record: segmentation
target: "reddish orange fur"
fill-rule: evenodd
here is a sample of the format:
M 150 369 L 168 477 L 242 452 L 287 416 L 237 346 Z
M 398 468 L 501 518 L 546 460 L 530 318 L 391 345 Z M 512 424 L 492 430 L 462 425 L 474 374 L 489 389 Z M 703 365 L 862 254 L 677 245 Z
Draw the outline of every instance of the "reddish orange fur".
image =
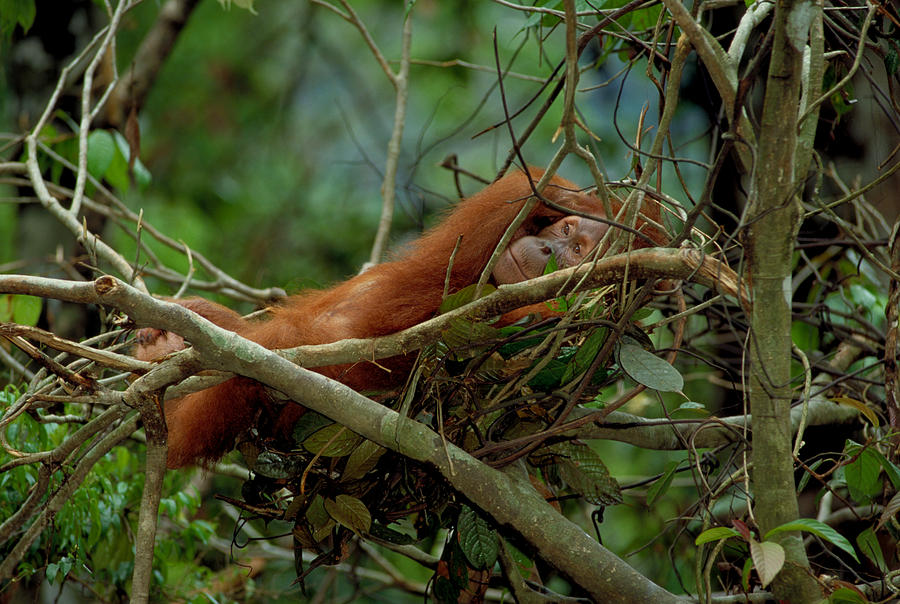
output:
M 450 289 L 451 293 L 477 281 L 494 248 L 532 190 L 523 171 L 506 176 L 460 204 L 440 224 L 422 236 L 410 249 L 393 261 L 381 264 L 326 291 L 313 291 L 294 296 L 274 310 L 272 318 L 264 322 L 246 322 L 226 308 L 198 298 L 179 302 L 218 324 L 271 349 L 328 343 L 348 338 L 365 338 L 391 334 L 433 317 L 441 302 L 448 262 L 459 237 L 463 236 L 451 272 Z M 168 403 L 166 409 L 169 438 L 168 466 L 173 468 L 216 459 L 232 448 L 236 436 L 252 424 L 257 411 L 268 407 L 264 390 L 259 384 L 245 378 L 235 378 L 216 386 Z M 411 364 L 410 358 L 402 357 L 378 362 L 394 370 L 390 373 L 370 362 L 315 370 L 355 389 L 382 389 L 402 383 Z M 602 206 L 596 196 L 580 193 L 575 185 L 556 176 L 542 193 L 549 200 L 574 210 L 603 217 Z M 141 330 L 137 357 L 150 360 L 182 347 L 181 338 L 155 330 Z M 539 203 L 516 236 L 537 233 L 541 218 L 551 222 L 564 214 Z M 288 428 L 305 410 L 299 405 L 286 405 L 275 423 Z M 542 171 L 532 169 L 532 178 L 537 179 Z

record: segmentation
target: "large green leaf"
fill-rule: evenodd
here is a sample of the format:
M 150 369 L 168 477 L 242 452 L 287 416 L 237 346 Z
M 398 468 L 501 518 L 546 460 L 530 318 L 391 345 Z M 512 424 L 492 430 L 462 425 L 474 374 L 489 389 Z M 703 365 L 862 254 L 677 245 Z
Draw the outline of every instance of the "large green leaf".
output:
M 303 442 L 303 446 L 312 453 L 327 457 L 341 457 L 350 454 L 361 442 L 362 438 L 345 427 L 338 424 L 332 424 L 317 431 Z
M 858 547 L 863 554 L 882 572 L 887 572 L 889 568 L 877 536 L 873 528 L 870 526 L 865 529 L 857 536 L 856 541 Z
M 471 348 L 481 348 L 486 343 L 500 337 L 499 330 L 481 322 L 475 322 L 462 318 L 455 318 L 442 333 L 442 339 L 452 350 L 457 351 L 464 357 L 463 352 Z
M 657 499 L 667 491 L 679 466 L 679 462 L 673 461 L 667 464 L 666 469 L 661 477 L 654 482 L 647 491 L 647 505 L 651 507 Z
M 107 130 L 95 130 L 88 135 L 87 166 L 88 172 L 97 179 L 102 179 L 105 175 L 111 164 L 116 152 L 116 147 L 112 136 Z
M 699 545 L 710 542 L 735 537 L 740 537 L 740 533 L 735 529 L 728 527 L 714 527 L 704 531 L 695 538 L 695 545 Z
M 831 527 L 819 521 L 808 518 L 802 518 L 794 521 L 783 524 L 768 531 L 764 537 L 767 540 L 777 533 L 788 531 L 802 531 L 809 532 L 845 551 L 858 562 L 859 561 L 855 551 L 851 543 Z
M 477 288 L 477 284 L 472 284 L 454 293 L 447 296 L 442 302 L 439 308 L 439 313 L 443 314 L 450 311 L 464 306 L 475 300 L 475 292 Z M 488 284 L 482 287 L 481 297 L 487 296 L 497 290 L 493 285 Z
M 499 550 L 499 541 L 495 532 L 485 520 L 474 510 L 468 506 L 462 505 L 460 512 L 457 525 L 460 546 L 473 568 L 480 569 L 488 569 L 494 566 Z
M 606 328 L 597 328 L 584 341 L 568 364 L 561 381 L 565 384 L 588 369 L 605 341 L 609 330 Z
M 863 447 L 857 444 L 853 444 L 845 448 L 848 455 L 857 456 L 853 461 L 843 467 L 843 472 L 851 497 L 859 503 L 869 503 L 875 495 L 879 495 L 882 489 L 881 481 L 879 476 L 882 466 L 878 456 L 871 447 Z
M 34 0 L 0 0 L 0 33 L 8 40 L 11 36 L 16 25 L 20 25 L 26 34 L 34 22 L 36 14 L 36 6 Z
M 359 536 L 363 536 L 368 532 L 371 525 L 371 514 L 363 502 L 357 498 L 342 493 L 333 499 L 324 499 L 324 508 L 333 519 Z
M 538 452 L 538 455 L 549 452 L 553 455 L 563 481 L 575 492 L 581 495 L 590 502 L 599 505 L 613 505 L 622 501 L 620 488 L 617 481 L 610 475 L 609 471 L 597 453 L 585 444 L 565 442 L 555 444 Z
M 683 377 L 672 365 L 628 339 L 624 339 L 618 348 L 618 362 L 623 371 L 636 382 L 653 389 L 668 392 L 680 392 L 684 385 Z
M 378 461 L 385 452 L 385 448 L 369 440 L 365 440 L 353 450 L 348 459 L 346 466 L 342 475 L 342 480 L 350 480 L 362 478 L 366 474 L 376 465 Z

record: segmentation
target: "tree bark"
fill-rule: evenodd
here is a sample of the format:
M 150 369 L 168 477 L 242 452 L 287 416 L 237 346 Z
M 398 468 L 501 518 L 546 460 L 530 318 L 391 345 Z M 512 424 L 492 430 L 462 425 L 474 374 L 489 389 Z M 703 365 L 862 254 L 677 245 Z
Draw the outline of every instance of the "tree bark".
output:
M 775 11 L 775 34 L 765 93 L 751 203 L 748 209 L 746 240 L 749 278 L 753 300 L 748 356 L 749 403 L 753 419 L 752 471 L 755 518 L 763 537 L 768 530 L 799 517 L 795 486 L 791 436 L 790 407 L 792 396 L 790 385 L 791 347 L 791 263 L 801 210 L 798 199 L 798 180 L 795 173 L 795 155 L 802 72 L 802 58 L 815 8 L 809 0 L 778 0 Z M 771 586 L 778 599 L 796 604 L 821 601 L 823 595 L 811 572 L 799 533 L 781 533 L 774 539 L 785 548 L 785 565 Z

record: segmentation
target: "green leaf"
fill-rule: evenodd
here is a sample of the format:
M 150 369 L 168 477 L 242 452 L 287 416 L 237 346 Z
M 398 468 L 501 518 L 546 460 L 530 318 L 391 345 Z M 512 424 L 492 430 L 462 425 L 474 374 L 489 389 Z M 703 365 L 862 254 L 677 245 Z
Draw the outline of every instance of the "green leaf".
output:
M 463 352 L 469 349 L 480 347 L 493 340 L 499 338 L 499 330 L 483 323 L 470 321 L 463 318 L 456 318 L 450 322 L 449 327 L 442 332 L 442 340 L 453 350 L 458 352 L 464 357 Z
M 371 523 L 371 514 L 362 501 L 357 498 L 348 495 L 342 494 L 333 499 L 324 499 L 324 508 L 335 521 L 354 532 L 357 535 L 361 537 L 368 533 Z
M 544 275 L 550 274 L 558 270 L 558 265 L 555 253 L 551 253 L 542 273 Z
M 567 383 L 587 370 L 590 366 L 606 339 L 608 334 L 608 328 L 597 328 L 586 339 L 569 362 L 561 379 L 561 383 Z
M 370 526 L 369 533 L 374 538 L 391 543 L 401 545 L 406 545 L 416 542 L 414 530 L 412 534 L 401 532 L 390 527 L 375 522 Z
M 884 62 L 886 71 L 889 76 L 892 77 L 896 74 L 900 65 L 900 57 L 898 57 L 898 50 L 895 46 L 891 45 L 885 54 Z
M 477 284 L 472 284 L 454 293 L 447 296 L 442 302 L 439 308 L 439 313 L 442 314 L 464 306 L 475 300 L 475 292 L 477 288 Z M 487 296 L 497 290 L 493 285 L 488 284 L 483 287 L 481 297 Z
M 141 189 L 147 188 L 152 179 L 151 174 L 141 161 L 140 158 L 136 158 L 130 174 L 129 167 L 130 150 L 128 142 L 121 133 L 116 130 L 113 134 L 115 145 L 115 150 L 110 163 L 103 176 L 111 186 L 123 192 L 130 190 L 132 176 Z
M 306 519 L 314 528 L 319 527 L 328 522 L 329 516 L 324 507 L 324 500 L 320 495 L 316 495 L 313 500 L 309 505 L 305 513 Z
M 854 310 L 846 301 L 843 293 L 839 292 L 832 292 L 825 297 L 825 305 L 830 312 L 827 315 L 827 319 L 830 323 L 842 326 L 848 326 L 852 321 L 845 315 L 854 315 Z
M 554 456 L 557 465 L 562 479 L 573 491 L 581 495 L 590 502 L 599 505 L 610 505 L 621 503 L 622 499 L 619 484 L 611 475 L 598 454 L 585 444 L 564 442 L 552 445 L 539 451 L 538 455 L 549 453 Z
M 11 300 L 12 304 L 12 321 L 21 325 L 34 326 L 36 325 L 40 316 L 42 307 L 42 299 L 38 297 L 25 295 L 13 295 Z
M 649 317 L 654 314 L 654 309 L 650 307 L 642 307 L 633 313 L 631 317 L 631 321 L 637 322 L 641 321 Z
M 632 19 L 632 31 L 638 30 L 638 31 L 652 28 L 656 23 L 663 8 L 662 4 L 657 4 L 648 6 L 632 12 L 628 14 Z M 744 0 L 748 2 L 753 0 Z
M 806 487 L 811 477 L 813 472 L 815 472 L 817 468 L 827 461 L 823 458 L 816 461 L 809 465 L 809 471 L 804 472 L 799 481 L 796 489 L 798 493 L 802 492 Z
M 559 386 L 567 368 L 567 362 L 558 358 L 554 358 L 545 365 L 543 369 L 528 382 L 529 386 L 538 390 L 547 391 Z
M 651 485 L 647 492 L 647 505 L 652 506 L 656 499 L 665 493 L 670 486 L 680 462 L 673 461 L 668 463 L 662 476 Z
M 845 587 L 840 587 L 831 593 L 828 599 L 828 604 L 868 604 L 871 602 L 858 592 L 853 589 Z
M 759 542 L 755 540 L 749 542 L 751 557 L 761 581 L 763 587 L 767 586 L 781 570 L 784 564 L 785 557 L 785 553 L 783 548 L 780 544 L 770 541 Z
M 334 424 L 332 420 L 318 413 L 307 410 L 296 423 L 292 432 L 292 437 L 295 443 L 300 444 L 321 428 Z
M 731 527 L 722 527 L 716 527 L 705 530 L 695 538 L 695 545 L 699 545 L 710 542 L 735 537 L 740 537 L 740 533 Z
M 869 503 L 873 497 L 881 492 L 882 486 L 879 477 L 881 464 L 877 454 L 870 448 L 862 448 L 859 444 L 848 448 L 846 453 L 850 455 L 857 455 L 856 459 L 851 463 L 843 467 L 844 475 L 851 497 L 859 503 Z
M 801 321 L 794 321 L 791 325 L 791 338 L 794 344 L 801 350 L 806 351 L 818 350 L 820 344 L 819 331 L 817 327 Z
M 883 323 L 885 316 L 885 308 L 887 301 L 886 296 L 880 292 L 874 292 L 865 286 L 858 283 L 853 283 L 849 285 L 849 297 L 863 314 L 878 327 L 883 327 Z
M 461 589 L 451 580 L 439 575 L 434 578 L 434 598 L 439 604 L 457 602 L 461 593 Z
M 637 382 L 653 389 L 666 392 L 679 392 L 683 389 L 684 383 L 681 374 L 670 364 L 666 361 L 645 350 L 640 346 L 626 339 L 618 346 L 618 362 L 620 366 L 627 375 Z
M 472 567 L 478 569 L 488 569 L 492 568 L 497 558 L 499 547 L 499 541 L 496 534 L 485 520 L 474 510 L 464 504 L 461 508 L 457 524 L 457 531 L 461 548 Z
M 87 169 L 90 174 L 98 179 L 103 179 L 113 160 L 116 150 L 115 143 L 111 134 L 105 130 L 95 130 L 89 134 L 88 139 L 87 162 Z
M 800 531 L 809 532 L 845 551 L 858 562 L 859 561 L 851 543 L 831 527 L 817 520 L 806 518 L 802 518 L 794 521 L 783 524 L 768 531 L 764 537 L 767 540 L 776 534 L 781 532 Z
M 746 593 L 750 591 L 750 576 L 753 568 L 752 559 L 748 557 L 745 561 L 742 569 L 741 580 L 741 584 Z
M 13 312 L 13 298 L 16 296 L 12 294 L 6 294 L 4 295 L 0 295 L 0 322 L 9 322 L 12 320 Z
M 364 440 L 359 446 L 355 448 L 348 458 L 346 466 L 342 475 L 342 481 L 350 480 L 362 478 L 366 474 L 375 466 L 380 458 L 387 449 L 369 440 Z
M 0 0 L 0 31 L 8 40 L 12 35 L 14 29 L 17 24 L 21 26 L 24 32 L 27 33 L 34 21 L 36 14 L 35 0 Z
M 56 563 L 49 563 L 46 568 L 45 575 L 47 581 L 51 584 L 55 583 L 56 579 L 59 569 L 59 565 Z
M 342 457 L 350 454 L 361 442 L 362 438 L 345 427 L 338 424 L 332 424 L 317 431 L 303 442 L 303 447 L 312 453 L 327 457 Z
M 886 572 L 889 568 L 875 532 L 872 527 L 868 527 L 856 537 L 857 548 L 882 572 Z
M 131 153 L 129 144 L 126 138 L 118 131 L 114 131 L 114 136 L 117 148 L 119 152 L 116 157 L 123 161 L 124 166 L 120 168 L 122 174 L 121 178 L 128 179 L 127 171 Z M 151 183 L 152 177 L 150 172 L 142 162 L 138 156 L 133 164 L 133 174 L 135 181 L 141 189 L 144 189 Z
M 131 181 L 128 170 L 127 150 L 123 151 L 121 146 L 117 145 L 110 164 L 107 168 L 104 174 L 105 180 L 114 188 L 124 193 L 130 189 Z
M 888 477 L 892 485 L 896 489 L 900 489 L 900 468 L 884 456 L 881 452 L 873 448 L 869 449 L 878 460 L 882 468 Z
M 554 313 L 565 313 L 573 306 L 575 297 L 572 295 L 567 296 L 560 296 L 551 300 L 544 302 L 544 306 Z

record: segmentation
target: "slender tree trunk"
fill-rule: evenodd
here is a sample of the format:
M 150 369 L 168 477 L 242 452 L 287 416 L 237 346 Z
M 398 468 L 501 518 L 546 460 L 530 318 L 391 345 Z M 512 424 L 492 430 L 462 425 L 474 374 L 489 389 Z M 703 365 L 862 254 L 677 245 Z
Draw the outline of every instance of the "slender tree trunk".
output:
M 810 0 L 778 0 L 775 13 L 775 35 L 766 88 L 751 202 L 747 217 L 748 276 L 752 287 L 753 303 L 748 355 L 749 369 L 749 398 L 753 422 L 753 488 L 755 518 L 762 532 L 797 518 L 799 513 L 794 477 L 790 415 L 791 291 L 791 262 L 800 216 L 798 184 L 794 166 L 801 84 L 802 57 L 814 8 Z M 776 540 L 785 548 L 785 565 L 771 586 L 778 598 L 796 604 L 821 601 L 823 595 L 809 569 L 809 564 L 799 534 L 781 533 Z

